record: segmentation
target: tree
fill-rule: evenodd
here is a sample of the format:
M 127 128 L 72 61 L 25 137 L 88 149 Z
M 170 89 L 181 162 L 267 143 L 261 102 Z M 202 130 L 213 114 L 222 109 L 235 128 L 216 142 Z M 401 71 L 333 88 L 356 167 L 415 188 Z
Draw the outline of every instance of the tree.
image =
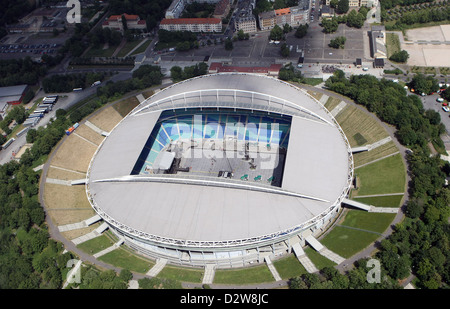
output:
M 290 50 L 286 43 L 284 43 L 283 45 L 282 43 L 281 50 L 281 55 L 286 58 L 287 57 L 289 56 L 290 52 Z
M 360 12 L 355 12 L 357 11 L 353 9 L 347 16 L 347 26 L 351 27 L 360 28 L 363 26 L 366 18 L 364 14 Z
M 348 12 L 349 8 L 349 0 L 339 0 L 339 1 L 336 8 L 336 12 L 339 14 L 343 14 Z
M 323 31 L 326 33 L 332 33 L 336 31 L 337 31 L 339 25 L 336 18 L 324 18 L 321 23 L 323 28 Z
M 328 45 L 333 48 L 340 49 L 344 49 L 345 44 L 346 40 L 346 38 L 342 36 L 339 36 L 334 39 L 330 40 L 330 43 Z
M 391 55 L 391 56 L 389 59 L 392 61 L 400 63 L 406 63 L 409 57 L 409 53 L 405 50 L 400 50 L 402 51 L 398 51 Z
M 306 36 L 308 28 L 309 28 L 308 24 L 304 24 L 300 25 L 296 30 L 295 35 L 297 38 L 304 38 L 302 37 Z
M 225 50 L 232 50 L 233 48 L 233 43 L 231 39 L 227 38 L 225 41 Z
M 283 36 L 283 30 L 280 26 L 276 25 L 275 25 L 270 32 L 269 39 L 273 40 L 278 41 L 282 40 Z
M 428 94 L 435 92 L 439 90 L 439 86 L 438 82 L 434 77 L 430 76 L 426 76 L 423 74 L 416 74 L 412 79 L 410 83 L 409 82 L 409 87 L 419 94 L 423 93 Z

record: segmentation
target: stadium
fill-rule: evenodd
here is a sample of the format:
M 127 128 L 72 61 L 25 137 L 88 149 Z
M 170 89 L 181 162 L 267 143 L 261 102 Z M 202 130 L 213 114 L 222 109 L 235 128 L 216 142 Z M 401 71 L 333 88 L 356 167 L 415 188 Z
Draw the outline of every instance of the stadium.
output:
M 156 93 L 141 103 L 119 122 L 98 147 L 90 162 L 86 179 L 86 191 L 89 203 L 115 234 L 124 239 L 125 244 L 138 252 L 155 259 L 163 258 L 174 264 L 192 266 L 214 265 L 218 268 L 241 267 L 264 261 L 265 256 L 281 256 L 290 252 L 295 244 L 305 245 L 305 237 L 322 233 L 339 213 L 342 200 L 347 197 L 353 181 L 353 160 L 351 147 L 340 126 L 322 104 L 297 87 L 271 77 L 238 73 L 220 73 L 202 76 L 177 83 Z

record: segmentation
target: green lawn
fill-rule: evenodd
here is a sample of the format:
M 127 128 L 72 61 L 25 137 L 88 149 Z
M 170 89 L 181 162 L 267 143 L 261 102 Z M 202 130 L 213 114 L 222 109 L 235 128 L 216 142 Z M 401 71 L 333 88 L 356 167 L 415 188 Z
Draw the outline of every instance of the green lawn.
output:
M 295 277 L 299 276 L 303 274 L 308 273 L 307 272 L 303 265 L 302 265 L 294 254 L 290 254 L 289 256 L 285 257 L 273 262 L 274 265 L 282 279 L 286 280 Z
M 336 263 L 323 256 L 319 253 L 310 247 L 308 247 L 304 249 L 305 254 L 308 256 L 311 261 L 316 267 L 316 268 L 320 270 L 324 268 L 325 267 L 332 267 L 336 265 Z
M 136 41 L 131 41 L 126 43 L 120 50 L 117 54 L 117 57 L 124 57 L 136 47 L 141 41 L 142 40 L 134 40 Z
M 386 33 L 386 40 L 387 54 L 388 58 L 393 54 L 401 50 L 400 41 L 398 35 L 394 33 Z
M 114 46 L 110 46 L 104 50 L 103 45 L 100 46 L 95 48 L 92 46 L 83 56 L 84 58 L 97 57 L 111 57 L 118 46 L 119 45 Z
M 247 268 L 234 269 L 222 270 L 217 270 L 214 277 L 214 283 L 217 284 L 243 284 L 241 285 L 259 283 L 272 282 L 275 280 L 266 264 Z
M 352 192 L 352 196 L 363 195 L 385 194 L 392 193 L 400 193 L 405 191 L 406 174 L 404 165 L 400 154 L 397 154 L 359 168 L 355 169 L 355 173 L 359 180 L 359 190 Z
M 400 203 L 403 197 L 403 195 L 391 195 L 389 196 L 365 197 L 366 198 L 354 198 L 356 201 L 369 205 L 381 207 L 400 207 Z
M 77 248 L 81 249 L 83 251 L 90 254 L 94 254 L 99 252 L 113 245 L 113 241 L 105 235 L 101 235 L 101 236 L 93 238 L 94 239 L 89 240 L 78 245 Z
M 145 51 L 150 44 L 151 44 L 151 40 L 149 39 L 133 52 L 130 56 L 137 55 L 137 54 L 145 52 Z
M 133 254 L 121 248 L 112 251 L 98 258 L 100 260 L 106 263 L 122 268 L 128 269 L 128 270 L 144 274 L 147 273 L 154 264 L 153 262 L 140 258 Z
M 375 233 L 371 233 L 349 228 L 344 227 L 340 226 L 336 226 L 325 238 L 321 240 L 321 243 L 330 250 L 343 257 L 348 258 L 352 256 L 362 250 L 376 240 L 381 235 Z
M 383 233 L 388 227 L 393 220 L 396 214 L 384 213 L 370 213 L 365 211 L 359 210 L 350 210 L 346 215 L 344 221 L 339 225 L 350 227 L 371 231 L 378 233 Z
M 190 269 L 179 267 L 166 266 L 158 275 L 157 277 L 170 279 L 178 281 L 186 282 L 201 283 L 203 278 L 204 272 L 204 270 L 196 269 Z

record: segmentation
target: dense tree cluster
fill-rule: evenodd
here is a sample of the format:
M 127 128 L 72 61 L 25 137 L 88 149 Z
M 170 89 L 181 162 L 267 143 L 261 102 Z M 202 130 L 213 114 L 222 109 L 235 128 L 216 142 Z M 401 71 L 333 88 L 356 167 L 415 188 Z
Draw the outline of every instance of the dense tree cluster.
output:
M 422 74 L 416 74 L 412 79 L 409 84 L 409 86 L 412 90 L 410 91 L 413 91 L 419 94 L 430 94 L 439 90 L 439 84 L 437 80 L 432 76 L 430 76 Z
M 126 269 L 122 269 L 118 275 L 114 270 L 101 271 L 91 266 L 81 268 L 81 272 L 80 276 L 81 282 L 79 283 L 74 282 L 69 285 L 68 288 L 91 289 L 127 289 L 129 280 L 131 280 L 133 276 L 131 272 Z
M 63 280 L 63 274 L 67 273 L 68 262 L 75 257 L 70 253 L 63 253 L 62 245 L 50 239 L 45 220 L 45 214 L 38 199 L 40 173 L 33 171 L 32 167 L 46 157 L 65 134 L 66 129 L 108 101 L 111 97 L 133 90 L 147 87 L 156 83 L 161 83 L 162 74 L 159 67 L 147 66 L 142 66 L 135 71 L 132 79 L 123 82 L 109 83 L 105 86 L 98 88 L 98 98 L 73 111 L 68 115 L 66 111 L 60 109 L 56 111 L 56 119 L 50 121 L 46 127 L 33 128 L 28 131 L 26 138 L 28 143 L 33 143 L 32 147 L 26 150 L 19 162 L 12 161 L 0 166 L 0 289 L 22 288 L 26 289 L 41 288 L 61 288 Z M 80 288 L 125 288 L 131 274 L 129 271 L 122 271 L 118 277 L 113 271 L 101 273 L 89 268 L 85 271 Z M 21 113 L 18 111 L 9 115 L 20 117 Z
M 46 66 L 32 61 L 30 57 L 26 57 L 21 59 L 0 60 L 0 87 L 10 86 L 23 84 L 32 85 L 36 84 L 39 80 L 39 78 L 45 76 L 47 72 L 47 68 Z
M 61 74 L 51 76 L 43 79 L 42 83 L 43 89 L 46 93 L 71 92 L 75 88 L 82 88 L 91 87 L 92 83 L 99 80 L 101 81 L 105 78 L 103 73 L 97 73 L 89 72 L 89 73 Z
M 346 40 L 347 39 L 343 36 L 340 36 L 335 38 L 331 40 L 330 39 L 329 47 L 331 47 L 337 49 L 344 49 L 345 44 Z
M 68 261 L 74 257 L 69 253 L 62 254 L 63 250 L 61 245 L 49 239 L 47 228 L 44 222 L 45 214 L 38 200 L 39 182 L 39 174 L 32 169 L 33 164 L 44 155 L 49 154 L 53 146 L 59 141 L 68 125 L 68 120 L 63 117 L 59 117 L 54 121 L 50 122 L 47 128 L 34 129 L 33 146 L 24 153 L 19 162 L 11 161 L 0 166 L 0 285 L 0 289 L 22 288 L 26 289 L 41 288 L 60 288 Z
M 302 24 L 296 29 L 295 36 L 295 37 L 300 38 L 304 38 L 302 37 L 306 36 L 309 25 L 307 24 Z
M 289 57 L 290 53 L 290 49 L 288 45 L 285 43 L 284 42 L 281 46 L 280 50 L 281 56 L 285 58 Z
M 406 212 L 407 220 L 396 226 L 393 234 L 381 242 L 380 249 L 376 254 L 387 276 L 392 279 L 403 279 L 411 273 L 417 277 L 417 287 L 431 289 L 448 287 L 450 280 L 450 257 L 449 242 L 450 232 L 448 220 L 449 215 L 450 191 L 445 185 L 445 177 L 450 175 L 450 164 L 442 162 L 438 156 L 430 156 L 429 142 L 443 147 L 440 135 L 446 130 L 441 122 L 439 113 L 431 110 L 425 110 L 418 95 L 407 95 L 405 90 L 398 84 L 384 79 L 378 80 L 374 77 L 369 75 L 353 76 L 349 79 L 345 79 L 343 71 L 337 71 L 326 83 L 327 88 L 352 98 L 356 103 L 364 105 L 369 111 L 373 112 L 381 119 L 397 128 L 397 136 L 400 142 L 412 150 L 407 157 L 411 179 L 409 191 L 410 199 L 406 205 Z
M 189 66 L 182 68 L 178 66 L 173 66 L 170 71 L 172 80 L 176 82 L 179 81 L 199 76 L 207 74 L 208 70 L 208 66 L 205 62 L 201 62 L 197 64 L 192 66 Z
M 433 0 L 381 0 L 380 3 L 382 8 L 387 9 L 394 8 L 392 7 L 399 6 L 407 6 L 415 4 L 428 3 L 435 1 Z
M 20 124 L 24 122 L 27 117 L 27 113 L 22 105 L 18 105 L 14 107 L 13 107 L 10 112 L 6 115 L 4 119 L 0 121 L 0 127 L 5 134 L 7 135 L 11 134 L 12 131 L 9 126 L 15 120 L 16 124 Z M 6 137 L 2 135 L 0 135 L 0 145 L 1 145 L 6 142 Z
M 300 71 L 295 71 L 294 66 L 293 68 L 292 64 L 288 64 L 280 69 L 278 78 L 281 80 L 286 81 L 291 81 L 299 83 L 301 83 L 305 80 Z
M 400 50 L 402 51 L 398 51 L 391 55 L 391 57 L 389 57 L 389 60 L 400 63 L 406 63 L 409 57 L 409 53 L 405 50 Z
M 433 22 L 447 22 L 450 18 L 450 2 L 448 0 L 429 2 L 419 4 L 414 4 L 405 6 L 391 7 L 383 8 L 383 1 L 382 4 L 381 17 L 382 21 L 389 22 L 386 26 L 386 30 L 400 30 L 407 29 L 416 24 L 423 24 Z
M 0 11 L 0 38 L 7 35 L 7 31 L 5 25 L 16 23 L 19 19 L 27 14 L 33 10 L 34 6 L 33 2 L 26 0 L 17 0 L 13 1 L 7 0 L 0 0 L 0 8 L 2 8 Z
M 339 24 L 345 24 L 350 27 L 359 28 L 363 26 L 368 14 L 369 9 L 362 5 L 357 12 L 354 8 L 350 12 L 349 14 L 343 15 L 334 16 L 330 18 L 323 18 L 321 24 L 324 33 L 332 33 L 337 31 Z
M 367 279 L 367 273 L 371 270 L 367 265 L 368 258 L 357 261 L 354 269 L 349 270 L 347 274 L 342 274 L 333 267 L 325 267 L 318 273 L 309 273 L 293 278 L 289 282 L 289 288 L 292 289 L 396 289 L 400 288 L 399 284 L 394 280 L 385 275 L 383 271 L 381 275 L 382 279 L 380 283 L 369 283 Z
M 284 38 L 284 34 L 283 30 L 280 26 L 276 25 L 271 29 L 269 36 L 269 39 L 272 40 L 280 41 L 281 40 Z

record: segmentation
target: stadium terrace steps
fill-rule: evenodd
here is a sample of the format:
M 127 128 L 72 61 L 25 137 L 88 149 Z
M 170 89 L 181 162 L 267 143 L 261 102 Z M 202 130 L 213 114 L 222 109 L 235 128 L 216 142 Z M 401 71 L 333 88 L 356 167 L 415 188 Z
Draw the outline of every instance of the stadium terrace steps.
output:
M 266 256 L 265 259 L 265 261 L 275 280 L 276 281 L 278 281 L 282 280 L 281 277 L 273 264 L 269 256 Z
M 71 181 L 58 179 L 48 178 L 46 178 L 46 183 L 56 184 L 68 186 L 71 186 Z
M 141 94 L 140 94 L 135 97 L 138 99 L 139 103 L 143 103 L 141 102 L 145 101 L 145 97 Z
M 103 231 L 105 231 L 108 227 L 107 223 L 102 223 L 98 228 L 91 232 L 87 234 L 81 236 L 72 240 L 72 242 L 76 245 L 78 245 L 84 242 L 99 236 L 101 235 Z
M 76 229 L 84 228 L 89 226 L 101 220 L 101 217 L 98 215 L 94 215 L 94 216 L 83 221 L 76 223 L 68 224 L 60 226 L 58 228 L 60 232 L 64 232 Z
M 332 116 L 335 117 L 345 108 L 347 104 L 345 103 L 347 102 L 341 101 L 331 112 Z
M 316 239 L 311 235 L 305 239 L 311 246 L 314 249 L 323 256 L 334 262 L 338 264 L 338 265 L 345 261 L 345 258 L 342 257 L 325 247 Z
M 167 263 L 167 259 L 159 258 L 154 266 L 148 271 L 146 275 L 152 277 L 156 277 L 159 273 L 165 266 Z
M 215 264 L 207 264 L 205 267 L 205 272 L 203 277 L 202 284 L 212 284 L 213 282 L 214 277 L 215 273 Z
M 323 94 L 319 101 L 321 101 L 319 102 L 323 105 L 325 105 L 329 97 L 328 95 L 324 94 Z
M 96 259 L 97 258 L 106 254 L 116 249 L 121 246 L 124 242 L 124 238 L 121 237 L 115 244 L 93 255 Z
M 313 273 L 318 272 L 318 270 L 313 263 L 305 253 L 300 244 L 301 243 L 296 243 L 292 247 L 296 256 L 300 263 L 304 266 L 308 273 Z
M 99 134 L 103 136 L 108 136 L 109 134 L 109 133 L 102 130 L 92 123 L 88 121 L 85 122 L 86 126 L 87 126 Z

